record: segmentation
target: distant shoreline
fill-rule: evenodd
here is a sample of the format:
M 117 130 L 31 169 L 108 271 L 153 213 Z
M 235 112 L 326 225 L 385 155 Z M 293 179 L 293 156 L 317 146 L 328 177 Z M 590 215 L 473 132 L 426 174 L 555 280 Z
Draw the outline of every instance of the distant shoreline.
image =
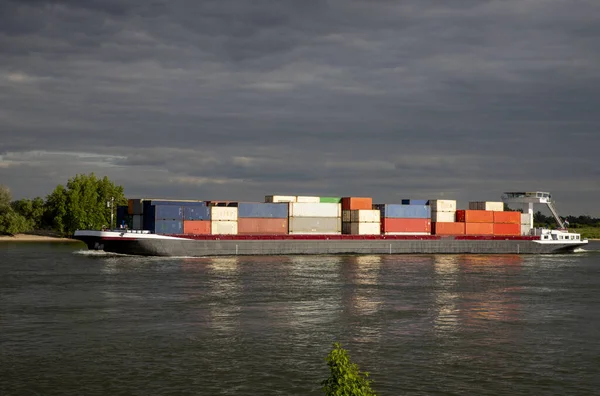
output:
M 0 236 L 0 243 L 3 242 L 59 242 L 63 243 L 67 242 L 70 243 L 81 242 L 74 239 L 57 237 L 37 235 L 23 234 L 17 234 L 13 236 Z

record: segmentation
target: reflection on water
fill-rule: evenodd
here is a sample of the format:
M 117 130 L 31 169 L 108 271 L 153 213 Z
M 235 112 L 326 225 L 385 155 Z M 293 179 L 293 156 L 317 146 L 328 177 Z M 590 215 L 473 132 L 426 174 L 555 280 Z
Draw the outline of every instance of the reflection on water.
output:
M 456 332 L 459 328 L 459 314 L 458 303 L 459 299 L 458 286 L 460 269 L 459 264 L 459 256 L 453 255 L 437 255 L 433 257 L 434 275 L 435 305 L 434 330 L 440 337 L 444 337 L 449 333 Z
M 208 305 L 209 309 L 209 322 L 211 327 L 219 332 L 228 333 L 236 331 L 239 326 L 239 317 L 241 310 L 240 296 L 242 292 L 242 286 L 240 280 L 240 265 L 238 257 L 216 257 L 208 259 L 208 274 L 209 280 L 207 289 L 207 293 L 210 301 Z

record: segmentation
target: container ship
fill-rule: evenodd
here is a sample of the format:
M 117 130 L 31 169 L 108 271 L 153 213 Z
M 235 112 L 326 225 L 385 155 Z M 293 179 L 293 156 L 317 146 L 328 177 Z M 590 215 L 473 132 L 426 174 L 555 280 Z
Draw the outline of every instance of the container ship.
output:
M 502 194 L 502 201 L 474 201 L 468 203 L 468 209 L 458 209 L 456 200 L 429 200 L 407 199 L 391 204 L 377 204 L 369 197 L 330 197 L 267 195 L 263 202 L 166 200 L 162 199 L 130 199 L 127 206 L 119 206 L 116 211 L 117 227 L 103 230 L 77 230 L 73 237 L 86 243 L 89 249 L 129 255 L 194 257 L 246 255 L 401 254 L 537 254 L 570 253 L 589 243 L 578 234 L 568 231 L 565 223 L 557 213 L 549 192 L 510 192 Z M 533 227 L 533 204 L 546 204 L 560 227 L 553 230 Z M 505 210 L 505 204 L 522 206 L 522 210 Z

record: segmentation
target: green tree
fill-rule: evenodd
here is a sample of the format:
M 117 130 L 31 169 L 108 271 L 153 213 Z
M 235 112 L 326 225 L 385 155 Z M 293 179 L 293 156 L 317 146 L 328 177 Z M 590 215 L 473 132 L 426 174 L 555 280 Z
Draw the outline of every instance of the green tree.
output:
M 44 208 L 44 202 L 42 198 L 37 197 L 32 200 L 28 199 L 23 199 L 12 202 L 11 206 L 15 212 L 24 217 L 28 222 L 31 229 L 41 229 L 43 224 Z
M 99 179 L 92 173 L 88 175 L 78 175 L 68 180 L 66 186 L 59 185 L 46 199 L 46 212 L 45 221 L 52 225 L 54 229 L 60 233 L 69 235 L 78 229 L 97 229 L 110 224 L 111 209 L 106 202 L 114 202 L 114 207 L 127 204 L 122 186 L 116 186 L 106 177 Z
M 31 224 L 27 220 L 27 219 L 15 211 L 11 205 L 12 196 L 8 187 L 0 185 L 0 234 L 9 234 L 11 235 L 32 230 Z
M 326 359 L 328 365 L 330 369 L 330 377 L 322 382 L 323 390 L 327 396 L 376 396 L 375 392 L 370 387 L 372 381 L 368 380 L 368 372 L 361 373 L 358 366 L 350 361 L 349 353 L 338 343 L 333 344 L 334 349 L 329 353 Z

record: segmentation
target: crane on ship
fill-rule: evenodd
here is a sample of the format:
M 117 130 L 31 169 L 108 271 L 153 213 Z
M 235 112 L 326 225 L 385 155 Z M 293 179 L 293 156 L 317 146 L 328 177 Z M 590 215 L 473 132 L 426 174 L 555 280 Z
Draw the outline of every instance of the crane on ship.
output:
M 534 204 L 546 204 L 556 221 L 560 229 L 566 229 L 568 225 L 568 222 L 560 217 L 552 200 L 551 194 L 548 192 L 541 192 L 506 192 L 502 194 L 502 201 L 507 204 L 520 204 L 526 206 L 524 213 L 528 214 L 530 219 L 530 224 L 533 225 L 533 208 Z

